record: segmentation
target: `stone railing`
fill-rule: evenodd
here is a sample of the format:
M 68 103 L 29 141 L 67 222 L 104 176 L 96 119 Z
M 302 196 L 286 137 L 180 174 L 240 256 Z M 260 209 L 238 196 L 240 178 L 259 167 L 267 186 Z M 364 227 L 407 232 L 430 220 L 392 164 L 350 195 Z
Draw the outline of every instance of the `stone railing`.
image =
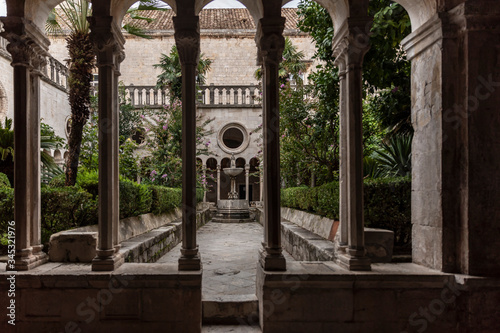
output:
M 209 86 L 200 86 L 198 92 L 198 107 L 261 107 L 261 89 L 257 86 L 219 86 L 211 85 Z M 169 104 L 170 98 L 168 91 L 151 86 L 137 86 L 132 85 L 124 87 L 125 95 L 132 105 L 137 108 L 147 107 L 154 108 L 158 108 Z
M 42 72 L 43 72 L 45 80 L 59 88 L 66 91 L 68 88 L 68 70 L 66 66 L 54 58 L 48 55 L 47 59 L 47 64 Z M 10 60 L 11 58 L 10 54 L 7 50 L 8 41 L 0 36 L 0 55 L 4 56 Z

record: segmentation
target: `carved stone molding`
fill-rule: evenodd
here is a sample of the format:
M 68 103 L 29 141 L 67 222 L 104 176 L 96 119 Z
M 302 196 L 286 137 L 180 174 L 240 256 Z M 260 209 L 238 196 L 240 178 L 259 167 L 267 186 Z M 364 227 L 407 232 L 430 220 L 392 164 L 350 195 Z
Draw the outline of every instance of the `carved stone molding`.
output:
M 282 17 L 277 17 L 275 18 L 263 18 L 259 20 L 256 38 L 256 41 L 258 49 L 258 58 L 259 62 L 263 61 L 264 63 L 268 62 L 277 63 L 281 62 L 282 58 L 282 54 L 285 46 L 285 40 L 283 36 L 283 32 L 286 20 Z
M 194 16 L 190 17 L 174 17 L 173 21 L 175 29 L 174 37 L 176 42 L 177 47 L 181 64 L 186 65 L 192 65 L 196 66 L 198 63 L 200 52 L 200 41 L 199 18 L 198 16 Z
M 107 65 L 112 66 L 116 66 L 125 59 L 124 52 L 124 43 L 125 41 L 120 29 L 116 28 L 113 22 L 113 17 L 109 16 L 105 17 L 97 17 L 93 16 L 88 18 L 91 30 L 90 35 L 97 57 L 98 65 L 103 66 Z
M 336 33 L 333 39 L 333 54 L 336 59 L 336 65 L 340 67 L 343 62 L 347 62 L 346 66 L 361 66 L 365 55 L 370 48 L 370 38 L 371 19 L 367 17 L 363 17 L 359 18 L 348 18 Z

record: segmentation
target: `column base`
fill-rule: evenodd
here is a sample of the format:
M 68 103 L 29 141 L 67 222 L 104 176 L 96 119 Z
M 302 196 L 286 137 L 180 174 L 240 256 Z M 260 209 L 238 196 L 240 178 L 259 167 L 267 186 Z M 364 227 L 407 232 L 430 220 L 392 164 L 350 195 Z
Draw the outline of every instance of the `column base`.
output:
M 48 262 L 49 258 L 47 254 L 41 250 L 44 246 L 38 246 L 28 249 L 22 250 L 16 254 L 15 260 L 14 267 L 10 267 L 7 264 L 6 271 L 26 271 L 31 270 L 35 268 Z
M 353 256 L 347 253 L 341 253 L 338 257 L 338 264 L 342 267 L 347 269 L 351 271 L 371 271 L 371 261 L 368 257 L 364 256 Z
M 259 262 L 263 269 L 267 271 L 286 271 L 286 260 L 280 250 L 276 252 L 278 253 L 271 254 L 264 248 L 259 249 Z
M 118 254 L 108 257 L 99 257 L 99 255 L 95 258 L 92 261 L 92 271 L 113 271 L 117 269 L 124 263 L 124 259 L 122 255 Z
M 197 271 L 202 269 L 201 258 L 198 250 L 198 246 L 194 249 L 181 249 L 181 256 L 178 261 L 179 266 L 178 267 L 179 271 Z

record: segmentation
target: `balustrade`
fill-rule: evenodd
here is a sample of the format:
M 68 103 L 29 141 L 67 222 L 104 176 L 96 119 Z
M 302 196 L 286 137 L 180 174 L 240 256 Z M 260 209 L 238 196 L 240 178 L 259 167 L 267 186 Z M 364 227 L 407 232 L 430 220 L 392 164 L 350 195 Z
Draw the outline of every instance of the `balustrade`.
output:
M 59 87 L 63 89 L 68 89 L 68 70 L 66 66 L 54 58 L 49 56 L 47 59 L 47 63 L 43 72 L 44 77 Z M 10 55 L 7 51 L 7 47 L 8 41 L 4 38 L 0 37 L 0 55 L 10 58 Z
M 257 86 L 219 86 L 211 85 L 209 86 L 200 86 L 198 89 L 198 99 L 197 97 L 198 106 L 205 107 L 261 107 L 261 89 Z M 170 104 L 170 97 L 168 91 L 164 89 L 160 89 L 153 86 L 137 86 L 131 85 L 125 87 L 125 97 L 133 106 L 138 108 L 143 107 L 149 107 L 156 108 Z

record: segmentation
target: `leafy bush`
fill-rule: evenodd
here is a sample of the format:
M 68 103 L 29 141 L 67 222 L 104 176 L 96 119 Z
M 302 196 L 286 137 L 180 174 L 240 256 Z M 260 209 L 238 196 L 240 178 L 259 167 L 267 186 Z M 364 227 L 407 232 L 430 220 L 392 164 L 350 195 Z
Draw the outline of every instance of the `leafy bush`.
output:
M 405 176 L 398 178 L 382 178 L 365 180 L 364 187 L 364 204 L 365 226 L 367 227 L 387 229 L 395 232 L 395 246 L 400 247 L 407 247 L 411 241 L 411 180 Z M 339 182 L 333 182 L 314 188 L 300 187 L 283 189 L 281 196 L 281 206 L 288 207 L 308 211 L 337 220 L 339 219 Z
M 410 244 L 411 240 L 411 179 L 404 177 L 398 178 L 382 178 L 365 181 L 364 192 L 365 205 L 364 209 L 365 219 L 365 224 L 367 227 L 387 229 L 394 231 L 395 241 L 395 246 L 400 247 L 404 247 Z
M 48 184 L 49 187 L 54 188 L 58 188 L 63 187 L 65 186 L 65 182 L 66 176 L 63 172 L 63 174 L 61 174 L 52 178 L 50 182 Z
M 170 212 L 175 208 L 180 206 L 182 201 L 182 189 L 176 188 L 169 188 L 161 186 L 149 186 L 152 193 L 152 202 L 151 209 L 152 213 L 157 215 Z
M 83 172 L 79 172 L 77 176 L 77 185 L 83 189 L 87 192 L 91 194 L 94 199 L 98 196 L 99 183 L 99 179 L 98 172 L 96 171 L 85 171 Z
M 98 206 L 96 201 L 92 199 L 92 195 L 76 187 L 50 188 L 41 188 L 41 214 L 42 236 L 42 243 L 48 243 L 51 234 L 69 229 L 98 223 Z
M 9 187 L 4 187 L 0 186 L 0 245 L 7 245 L 7 238 L 8 222 L 14 220 L 14 190 Z
M 0 188 L 11 188 L 11 184 L 6 174 L 0 172 Z
M 138 184 L 129 180 L 125 179 L 120 179 L 120 183 L 119 187 L 120 191 L 120 219 L 136 216 L 147 213 L 151 211 L 152 197 L 151 190 L 145 185 Z

